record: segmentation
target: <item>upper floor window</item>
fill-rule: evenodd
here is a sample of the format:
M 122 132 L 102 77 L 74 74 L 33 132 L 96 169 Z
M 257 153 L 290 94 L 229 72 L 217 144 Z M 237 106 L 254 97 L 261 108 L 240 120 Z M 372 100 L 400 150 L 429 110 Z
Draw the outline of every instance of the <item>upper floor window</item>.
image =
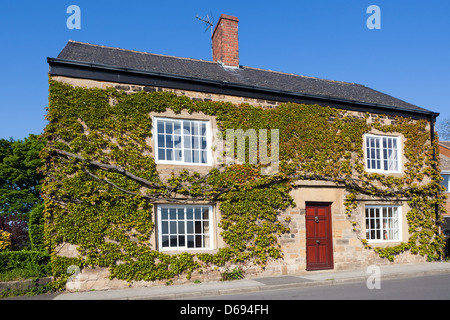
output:
M 155 137 L 155 157 L 156 163 L 177 164 L 210 165 L 212 161 L 211 146 L 211 131 L 209 121 L 188 120 L 163 118 L 154 118 L 154 128 L 156 128 Z
M 441 172 L 441 176 L 443 177 L 443 181 L 441 181 L 441 185 L 445 187 L 445 191 L 443 192 L 450 192 L 450 173 L 447 171 L 443 172 Z
M 400 172 L 400 137 L 384 136 L 372 135 L 366 134 L 365 137 L 366 170 L 374 172 Z

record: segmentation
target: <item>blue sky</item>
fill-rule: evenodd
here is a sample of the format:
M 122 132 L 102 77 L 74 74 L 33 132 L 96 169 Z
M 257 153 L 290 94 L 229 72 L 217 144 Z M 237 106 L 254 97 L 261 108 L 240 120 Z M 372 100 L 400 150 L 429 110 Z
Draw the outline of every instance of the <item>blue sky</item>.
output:
M 211 60 L 210 33 L 205 31 L 205 25 L 194 17 L 213 15 L 216 22 L 222 13 L 239 17 L 240 64 L 242 65 L 327 79 L 359 83 L 440 114 L 438 122 L 450 117 L 450 103 L 447 96 L 450 92 L 450 0 L 421 1 L 413 0 L 378 0 L 254 1 L 170 1 L 62 0 L 20 1 L 3 1 L 0 16 L 0 65 L 1 69 L 0 86 L 0 138 L 22 139 L 30 134 L 41 134 L 46 124 L 45 117 L 48 100 L 48 70 L 47 57 L 56 57 L 69 40 L 175 56 Z M 365 24 L 370 15 L 365 12 L 371 4 L 381 8 L 381 30 L 369 30 Z M 81 8 L 81 30 L 69 30 L 65 23 L 70 16 L 66 11 L 71 4 Z

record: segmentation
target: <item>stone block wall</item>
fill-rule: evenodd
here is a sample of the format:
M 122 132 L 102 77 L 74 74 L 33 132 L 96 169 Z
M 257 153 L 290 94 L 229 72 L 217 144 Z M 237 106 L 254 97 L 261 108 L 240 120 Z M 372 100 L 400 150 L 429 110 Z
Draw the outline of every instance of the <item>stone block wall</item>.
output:
M 364 234 L 364 217 L 362 205 L 356 210 L 354 220 L 358 221 L 357 225 L 352 224 L 345 212 L 344 200 L 345 196 L 345 189 L 334 184 L 315 181 L 305 181 L 298 184 L 292 194 L 297 207 L 290 208 L 280 215 L 280 222 L 289 216 L 290 222 L 284 222 L 290 227 L 290 233 L 282 235 L 280 241 L 284 259 L 269 262 L 263 271 L 253 266 L 243 266 L 247 277 L 274 275 L 300 275 L 306 272 L 306 238 L 305 205 L 306 201 L 327 202 L 331 203 L 334 270 L 346 270 L 365 267 L 375 264 L 386 264 L 391 263 L 386 259 L 381 259 L 371 250 L 365 249 L 360 237 Z M 63 77 L 53 77 L 54 80 L 76 86 L 92 88 L 106 88 L 111 87 L 131 93 L 142 91 L 148 92 L 161 91 L 167 91 L 201 101 L 217 101 L 230 102 L 236 104 L 247 103 L 265 108 L 273 108 L 280 104 L 276 101 L 256 99 L 175 89 L 133 85 Z M 98 290 L 115 288 L 164 285 L 166 281 L 145 282 L 141 281 L 129 284 L 125 281 L 110 279 L 108 270 L 101 268 L 85 268 L 67 283 L 67 290 Z M 219 280 L 221 273 L 227 268 L 220 268 L 215 270 L 206 270 L 202 273 L 194 272 L 190 280 L 186 280 L 185 274 L 172 280 L 174 284 L 189 282 Z M 60 256 L 77 257 L 76 245 L 65 244 L 58 248 Z M 404 253 L 395 258 L 397 263 L 425 261 L 423 257 Z M 383 121 L 387 124 L 396 121 L 391 117 L 386 117 Z M 352 112 L 352 116 L 365 117 L 363 112 Z M 168 171 L 178 169 L 161 168 Z M 228 266 L 230 271 L 234 266 Z M 223 242 L 218 241 L 222 246 Z M 372 117 L 367 121 L 372 121 Z

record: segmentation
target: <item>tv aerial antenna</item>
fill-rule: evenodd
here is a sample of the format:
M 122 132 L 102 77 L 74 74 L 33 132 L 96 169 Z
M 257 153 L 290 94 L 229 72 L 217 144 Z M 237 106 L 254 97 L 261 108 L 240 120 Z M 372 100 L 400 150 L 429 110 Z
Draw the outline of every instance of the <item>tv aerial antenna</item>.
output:
M 206 28 L 205 31 L 206 33 L 209 29 L 211 33 L 211 54 L 213 50 L 212 41 L 212 39 L 214 27 L 214 18 L 212 14 L 207 14 L 206 17 L 202 17 L 198 15 L 196 17 L 198 20 L 206 24 Z

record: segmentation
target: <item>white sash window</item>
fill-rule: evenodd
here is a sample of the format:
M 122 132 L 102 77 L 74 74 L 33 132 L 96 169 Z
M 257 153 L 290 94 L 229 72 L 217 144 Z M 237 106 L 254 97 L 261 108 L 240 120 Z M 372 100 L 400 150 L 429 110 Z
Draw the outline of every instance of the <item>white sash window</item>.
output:
M 399 137 L 370 135 L 368 133 L 365 137 L 365 144 L 366 166 L 367 171 L 374 172 L 387 172 L 400 173 L 400 141 Z

